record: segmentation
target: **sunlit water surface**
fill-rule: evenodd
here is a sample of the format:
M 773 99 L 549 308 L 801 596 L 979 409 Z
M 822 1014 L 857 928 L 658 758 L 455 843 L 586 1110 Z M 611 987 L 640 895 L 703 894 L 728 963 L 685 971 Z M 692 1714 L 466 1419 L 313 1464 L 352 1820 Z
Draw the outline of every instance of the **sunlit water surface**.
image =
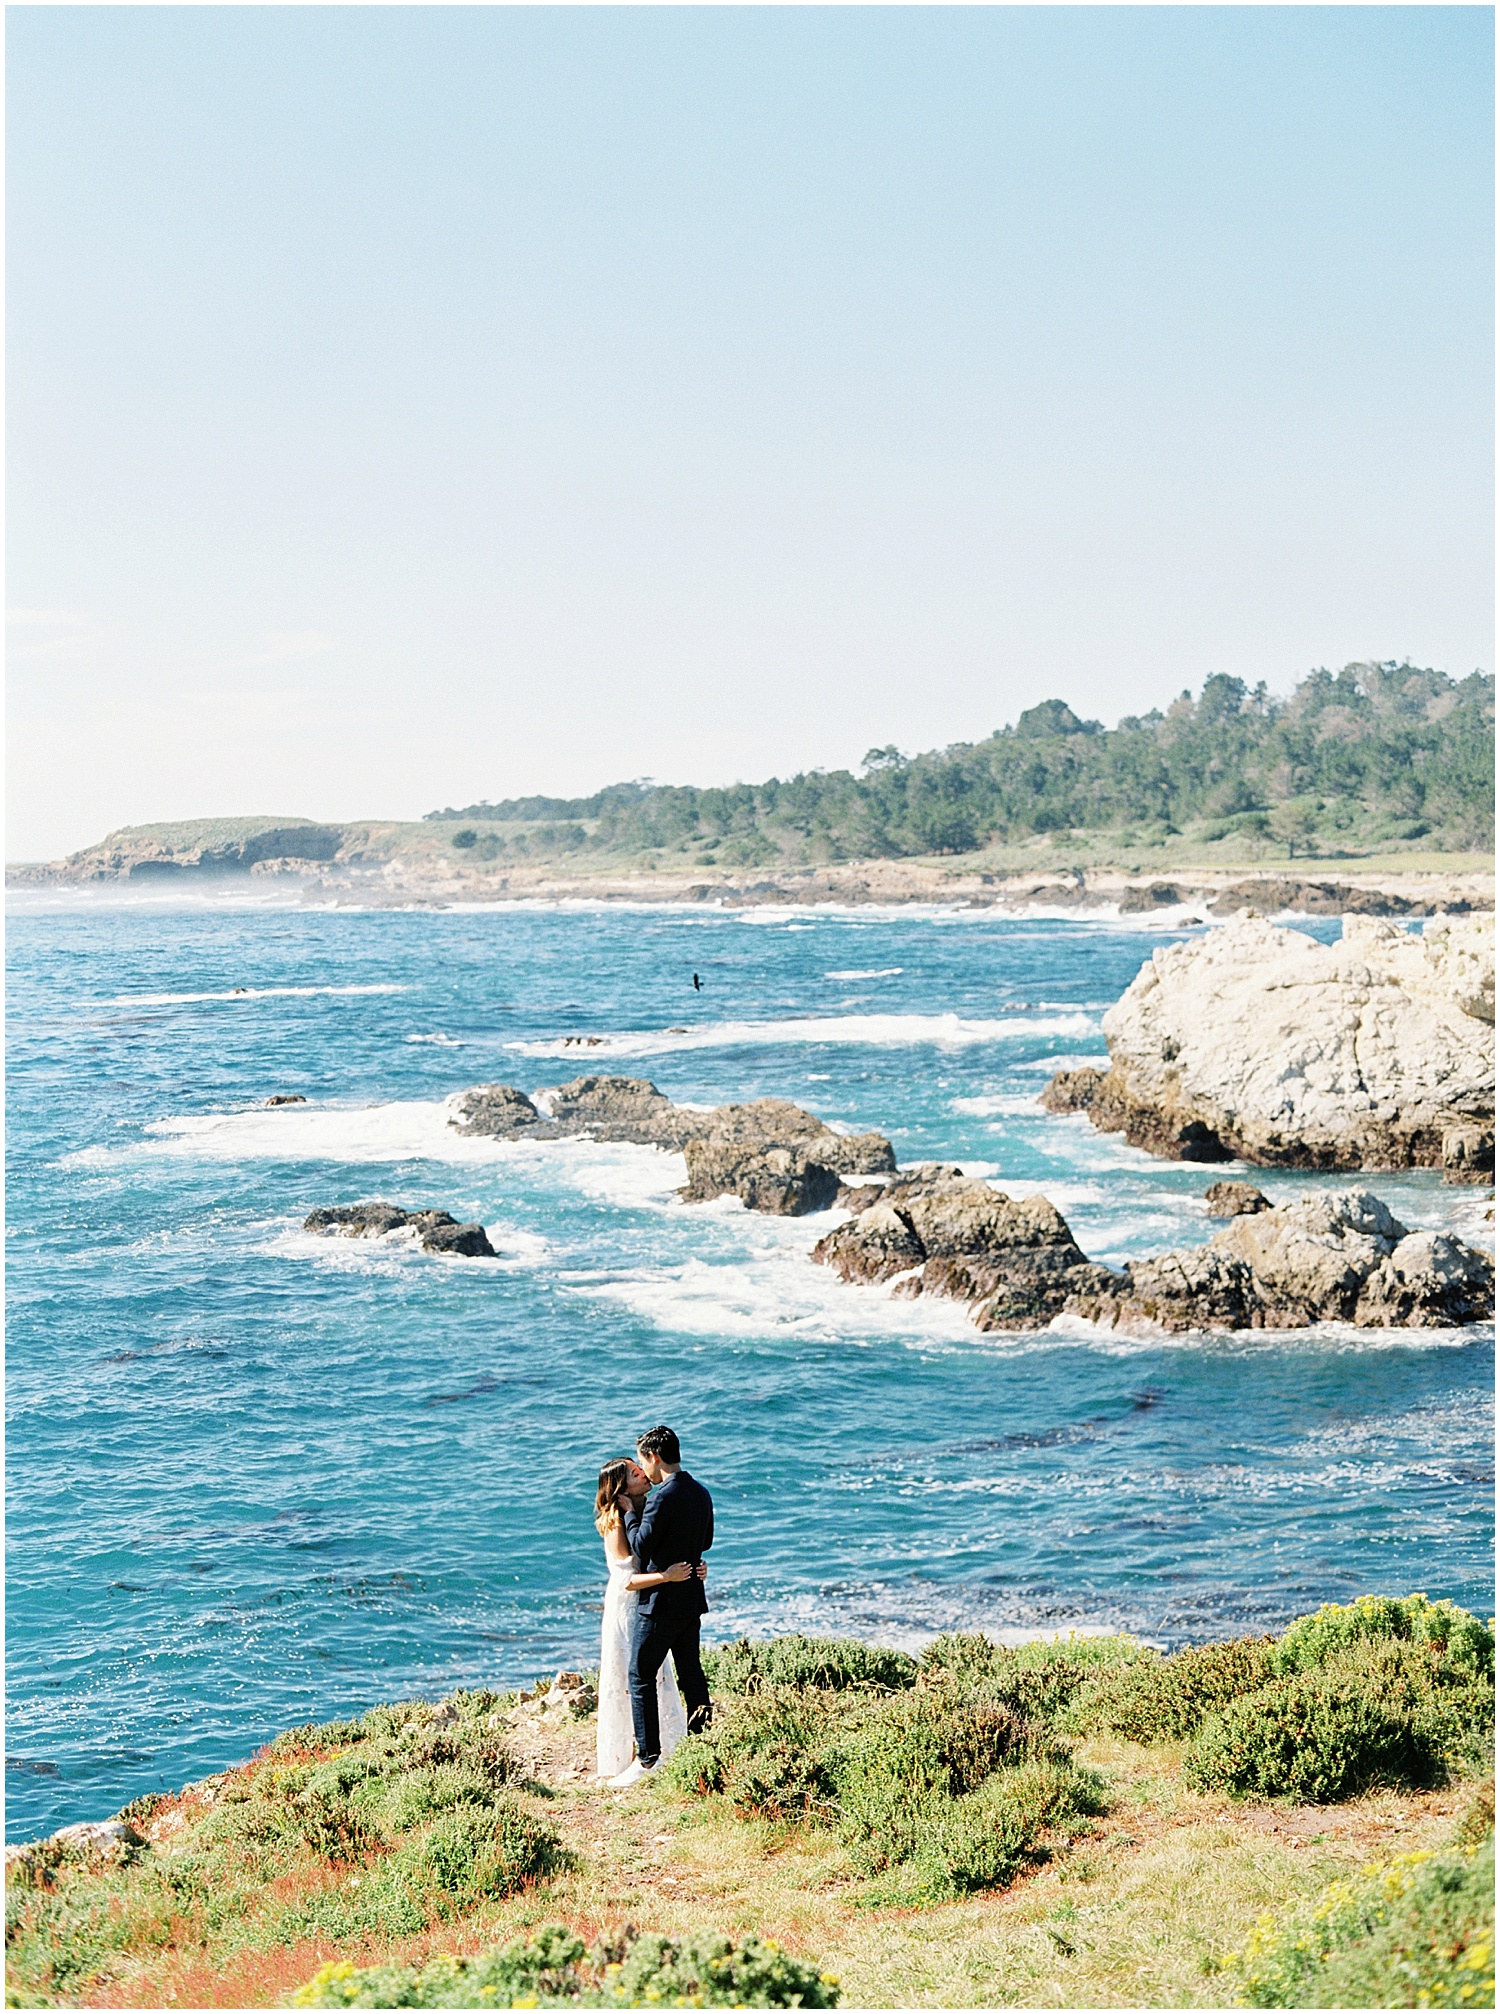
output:
M 646 1075 L 680 1101 L 789 1096 L 841 1126 L 886 1130 L 904 1161 L 943 1157 L 1060 1205 L 1089 1255 L 1109 1262 L 1208 1237 L 1202 1168 L 1161 1163 L 1036 1104 L 1050 1071 L 1101 1057 L 1100 1016 L 1168 930 L 963 912 L 548 908 L 372 913 L 158 899 L 110 906 L 83 900 L 18 902 L 10 923 L 8 1837 L 26 1837 L 239 1760 L 280 1727 L 467 1683 L 509 1684 L 592 1659 L 603 1574 L 590 1515 L 596 1467 L 656 1420 L 671 1421 L 718 1506 L 709 1634 L 838 1629 L 911 1646 L 940 1628 L 1128 1627 L 1166 1645 L 1278 1624 L 1323 1600 L 1413 1588 L 1490 1607 L 1492 1333 L 1310 1333 L 1139 1341 L 1087 1332 L 980 1337 L 957 1308 L 843 1286 L 807 1255 L 832 1218 L 784 1221 L 675 1201 L 681 1159 L 642 1147 L 466 1141 L 448 1127 L 443 1100 L 473 1082 L 554 1083 L 586 1069 Z M 311 1207 L 377 1196 L 484 1221 L 499 1262 L 434 1259 L 403 1245 L 317 1240 L 299 1228 Z M 1476 1231 L 1476 1197 L 1422 1175 L 1369 1180 L 1407 1222 Z M 308 1104 L 267 1111 L 267 1096 L 296 1091 Z M 1256 1175 L 1276 1195 L 1310 1179 Z

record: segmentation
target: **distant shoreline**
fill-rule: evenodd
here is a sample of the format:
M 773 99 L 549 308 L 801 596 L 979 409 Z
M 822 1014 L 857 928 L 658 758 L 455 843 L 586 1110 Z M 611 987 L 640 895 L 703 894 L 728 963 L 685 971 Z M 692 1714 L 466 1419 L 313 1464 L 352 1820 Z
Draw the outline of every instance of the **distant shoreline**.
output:
M 952 906 L 1018 914 L 1050 913 L 1177 922 L 1223 918 L 1245 907 L 1263 915 L 1337 915 L 1350 912 L 1399 917 L 1493 909 L 1494 867 L 1484 855 L 1416 855 L 1337 860 L 1111 862 L 1011 864 L 986 856 L 866 861 L 755 872 L 708 871 L 694 864 L 541 862 L 482 872 L 429 846 L 408 853 L 392 833 L 384 846 L 344 842 L 324 860 L 283 852 L 242 863 L 203 857 L 221 849 L 171 842 L 94 848 L 65 862 L 18 865 L 7 869 L 7 888 L 144 895 L 284 893 L 297 901 L 336 907 L 484 906 L 553 901 L 719 905 L 727 908 Z M 284 827 L 275 841 L 297 843 Z

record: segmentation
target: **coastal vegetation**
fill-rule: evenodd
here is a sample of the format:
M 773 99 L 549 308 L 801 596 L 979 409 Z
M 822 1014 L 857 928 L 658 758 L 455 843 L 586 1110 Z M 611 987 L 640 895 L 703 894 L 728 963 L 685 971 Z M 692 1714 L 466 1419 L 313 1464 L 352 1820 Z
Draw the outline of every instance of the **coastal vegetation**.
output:
M 223 817 L 124 827 L 58 862 L 12 865 L 15 884 L 281 875 L 382 901 L 469 884 L 512 895 L 565 885 L 617 893 L 645 874 L 657 899 L 697 898 L 716 888 L 728 899 L 911 899 L 941 892 L 966 875 L 998 901 L 1019 894 L 1014 878 L 1058 874 L 1075 897 L 1104 877 L 1240 871 L 1296 860 L 1298 875 L 1339 871 L 1342 862 L 1385 875 L 1490 874 L 1494 827 L 1494 677 L 1479 671 L 1461 680 L 1407 663 L 1379 662 L 1311 672 L 1285 699 L 1221 673 L 1162 708 L 1106 726 L 1051 698 L 981 740 L 908 756 L 892 745 L 869 749 L 858 769 L 814 770 L 721 788 L 625 780 L 579 798 L 533 795 L 440 808 L 415 821 L 364 819 L 335 824 L 285 816 Z M 1357 904 L 1370 894 L 1297 882 L 1283 871 L 1282 907 L 1306 905 L 1335 914 L 1341 894 Z M 1158 891 L 1137 889 L 1133 906 L 1151 907 Z
M 471 859 L 524 861 L 587 854 L 697 853 L 703 865 L 751 867 L 971 853 L 1044 835 L 1109 835 L 1127 847 L 1187 835 L 1206 846 L 1228 840 L 1241 854 L 1332 855 L 1421 841 L 1434 852 L 1488 848 L 1494 832 L 1494 679 L 1481 671 L 1461 680 L 1407 663 L 1384 662 L 1311 672 L 1285 700 L 1223 673 L 1209 677 L 1196 699 L 1186 690 L 1167 706 L 1105 727 L 1052 698 L 983 740 L 907 757 L 893 746 L 870 749 L 860 770 L 816 771 L 722 788 L 622 782 L 577 800 L 535 796 L 433 811 L 428 819 L 451 826 L 450 846 Z
M 8 2005 L 1001 2005 L 1483 2005 L 1493 1993 L 1493 1629 L 1462 1610 L 1418 1595 L 1321 1609 L 1279 1636 L 1162 1652 L 1126 1637 L 1082 1637 L 1003 1648 L 978 1635 L 941 1636 L 918 1657 L 848 1641 L 790 1637 L 714 1650 L 715 1723 L 679 1748 L 661 1779 L 621 1797 L 591 1783 L 592 1694 L 585 1684 L 403 1704 L 284 1734 L 243 1767 L 126 1809 L 115 1839 L 56 1839 L 8 1853 Z

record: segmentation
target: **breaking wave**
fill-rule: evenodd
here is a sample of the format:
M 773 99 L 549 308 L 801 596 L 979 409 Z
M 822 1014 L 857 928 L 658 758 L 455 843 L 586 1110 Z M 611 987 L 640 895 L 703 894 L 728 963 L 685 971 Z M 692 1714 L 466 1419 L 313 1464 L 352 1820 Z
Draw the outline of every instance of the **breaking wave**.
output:
M 688 1050 L 767 1046 L 851 1046 L 959 1048 L 1046 1036 L 1085 1036 L 1098 1032 L 1094 1016 L 1075 1012 L 1041 1018 L 967 1019 L 954 1013 L 804 1016 L 762 1021 L 731 1021 L 688 1027 L 563 1036 L 505 1044 L 514 1052 L 533 1056 L 620 1055 L 656 1055 Z

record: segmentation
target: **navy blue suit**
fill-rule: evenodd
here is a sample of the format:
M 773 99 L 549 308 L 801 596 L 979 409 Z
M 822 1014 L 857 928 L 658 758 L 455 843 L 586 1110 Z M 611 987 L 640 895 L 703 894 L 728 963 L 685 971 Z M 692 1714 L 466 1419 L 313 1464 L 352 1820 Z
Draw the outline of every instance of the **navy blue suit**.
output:
M 629 1682 L 637 1758 L 650 1766 L 661 1758 L 657 1682 L 662 1663 L 671 1655 L 692 1731 L 708 1725 L 711 1707 L 699 1649 L 700 1620 L 708 1605 L 702 1582 L 695 1577 L 640 1592 L 633 1621 Z M 710 1494 L 681 1468 L 650 1493 L 642 1507 L 625 1506 L 624 1531 L 639 1571 L 655 1573 L 682 1561 L 696 1567 L 713 1542 L 713 1509 Z

